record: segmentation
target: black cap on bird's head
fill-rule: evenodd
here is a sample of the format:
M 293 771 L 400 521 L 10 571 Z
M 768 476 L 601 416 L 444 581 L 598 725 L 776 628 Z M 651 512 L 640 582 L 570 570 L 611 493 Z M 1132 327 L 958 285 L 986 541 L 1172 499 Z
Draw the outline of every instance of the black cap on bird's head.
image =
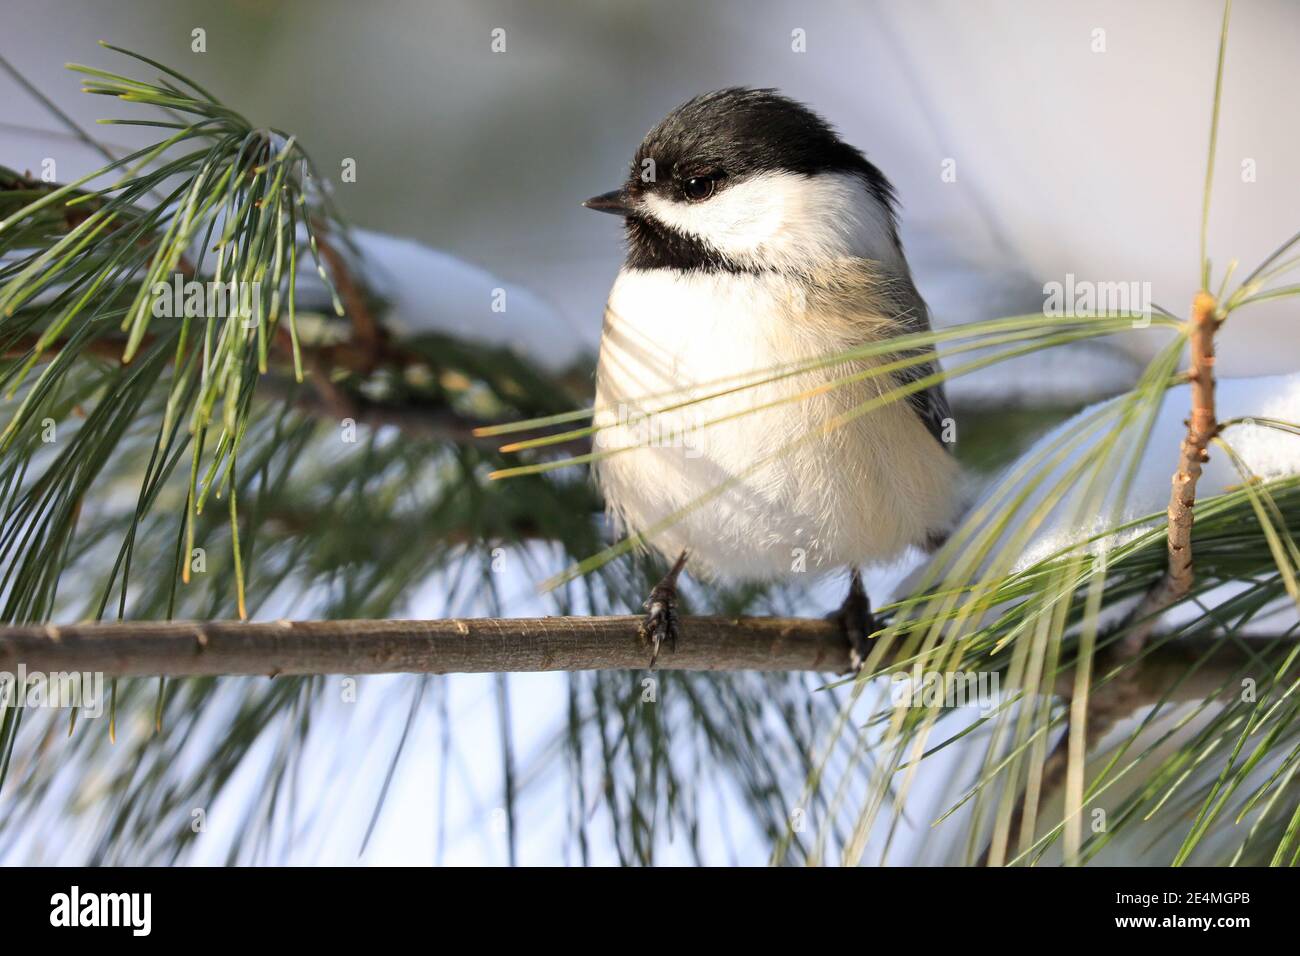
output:
M 765 268 L 764 249 L 780 263 L 789 261 L 794 234 L 775 239 L 784 222 L 799 216 L 804 239 L 817 247 L 847 246 L 846 233 L 857 224 L 835 220 L 869 218 L 897 245 L 893 189 L 882 173 L 857 149 L 841 140 L 831 126 L 807 107 L 770 89 L 731 88 L 698 96 L 670 113 L 646 135 L 635 155 L 627 182 L 619 189 L 585 201 L 586 208 L 623 215 L 628 222 L 629 266 L 692 268 Z M 869 211 L 851 207 L 870 205 Z

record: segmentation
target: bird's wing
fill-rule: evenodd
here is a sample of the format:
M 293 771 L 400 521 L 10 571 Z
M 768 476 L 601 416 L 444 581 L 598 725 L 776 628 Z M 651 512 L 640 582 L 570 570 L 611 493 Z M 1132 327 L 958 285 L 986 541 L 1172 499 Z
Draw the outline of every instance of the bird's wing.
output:
M 935 439 L 949 451 L 953 451 L 955 430 L 950 428 L 953 417 L 942 383 L 937 383 L 925 389 L 909 394 L 907 400 Z M 927 307 L 909 277 L 891 285 L 886 292 L 886 297 L 894 303 L 901 326 L 900 334 L 915 334 L 929 331 L 931 327 Z M 893 372 L 900 385 L 906 386 L 935 374 L 940 368 L 937 358 Z M 914 350 L 900 353 L 899 357 L 910 357 L 930 350 Z
M 955 434 L 950 427 L 953 420 L 951 410 L 942 383 L 909 395 L 907 400 L 935 439 L 950 452 L 956 442 L 951 439 L 945 440 L 945 431 Z M 938 369 L 937 363 L 914 366 L 898 376 L 904 385 L 933 373 Z

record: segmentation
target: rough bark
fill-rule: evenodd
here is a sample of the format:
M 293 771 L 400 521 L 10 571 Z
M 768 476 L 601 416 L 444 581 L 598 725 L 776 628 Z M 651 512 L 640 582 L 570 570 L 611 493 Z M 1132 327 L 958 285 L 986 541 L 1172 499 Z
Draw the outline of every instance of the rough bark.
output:
M 1204 462 L 1208 459 L 1208 446 L 1218 433 L 1216 413 L 1214 367 L 1215 361 L 1214 334 L 1220 324 L 1215 314 L 1217 301 L 1203 290 L 1194 299 L 1190 324 L 1190 366 L 1187 376 L 1191 386 L 1192 403 L 1186 433 L 1180 445 L 1180 458 L 1172 479 L 1168 516 L 1167 547 L 1168 561 L 1166 574 L 1148 595 L 1133 617 L 1139 624 L 1125 639 L 1126 649 L 1133 653 L 1140 651 L 1161 613 L 1188 593 L 1193 583 L 1193 559 L 1191 539 L 1197 486 Z

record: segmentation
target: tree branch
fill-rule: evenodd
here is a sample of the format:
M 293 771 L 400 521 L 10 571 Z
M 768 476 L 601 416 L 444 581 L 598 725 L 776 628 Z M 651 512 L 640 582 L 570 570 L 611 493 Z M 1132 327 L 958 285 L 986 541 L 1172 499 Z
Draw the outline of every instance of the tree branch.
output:
M 1167 570 L 1161 581 L 1150 591 L 1132 619 L 1142 623 L 1125 637 L 1126 648 L 1135 654 L 1140 651 L 1160 614 L 1189 593 L 1193 582 L 1192 548 L 1191 537 L 1197 486 L 1204 462 L 1208 460 L 1208 446 L 1217 434 L 1214 368 L 1215 359 L 1214 334 L 1220 323 L 1216 316 L 1217 302 L 1208 292 L 1200 291 L 1194 299 L 1190 321 L 1190 366 L 1188 377 L 1191 387 L 1192 404 L 1186 434 L 1180 446 L 1180 460 L 1172 479 L 1168 516 L 1167 546 L 1168 558 Z
M 233 622 L 137 622 L 0 628 L 0 668 L 11 670 L 21 661 L 31 670 L 101 671 L 114 676 L 264 675 L 524 672 L 646 668 L 650 652 L 638 637 L 639 616 L 487 619 Z M 800 619 L 696 617 L 683 619 L 689 630 L 676 651 L 662 654 L 660 669 L 706 670 L 841 671 L 848 666 L 847 648 L 835 626 L 825 621 Z
M 14 672 L 20 663 L 30 671 L 91 671 L 113 676 L 178 676 L 534 672 L 647 668 L 650 652 L 637 635 L 640 616 L 420 620 L 133 622 L 0 627 L 0 670 Z M 822 619 L 685 617 L 678 648 L 662 652 L 657 669 L 705 671 L 799 671 L 843 674 L 848 668 L 848 648 L 836 624 Z M 1220 639 L 1174 641 L 1149 651 L 1140 677 L 1142 688 L 1157 699 L 1211 649 L 1214 654 L 1179 689 L 1180 700 L 1205 697 L 1229 675 L 1259 658 L 1251 645 Z

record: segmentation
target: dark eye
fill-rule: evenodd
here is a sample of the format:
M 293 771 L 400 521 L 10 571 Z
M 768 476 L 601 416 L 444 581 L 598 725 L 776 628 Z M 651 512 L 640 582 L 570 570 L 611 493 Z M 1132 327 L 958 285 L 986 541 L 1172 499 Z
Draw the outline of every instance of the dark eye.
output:
M 683 185 L 683 192 L 687 199 L 693 202 L 699 202 L 707 199 L 714 193 L 718 176 L 714 174 L 694 176 L 686 180 Z

